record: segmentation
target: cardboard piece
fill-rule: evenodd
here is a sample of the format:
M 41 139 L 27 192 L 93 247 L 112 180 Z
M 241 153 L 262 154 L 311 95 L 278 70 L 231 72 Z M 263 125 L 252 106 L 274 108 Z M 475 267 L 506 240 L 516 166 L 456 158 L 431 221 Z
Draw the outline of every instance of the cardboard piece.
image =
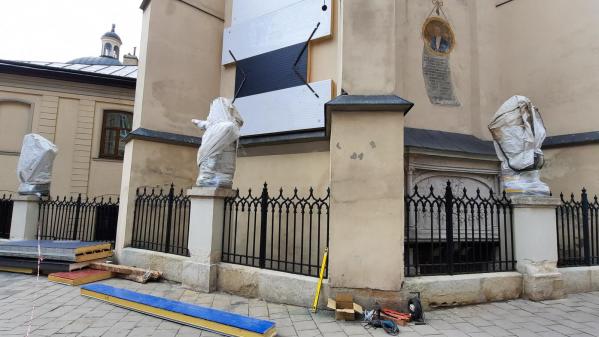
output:
M 328 300 L 327 307 L 330 309 L 335 310 L 335 319 L 338 320 L 352 321 L 356 319 L 356 313 L 361 314 L 363 313 L 363 309 L 360 305 L 353 302 L 353 295 L 346 293 L 337 293 L 335 299 L 329 298 Z

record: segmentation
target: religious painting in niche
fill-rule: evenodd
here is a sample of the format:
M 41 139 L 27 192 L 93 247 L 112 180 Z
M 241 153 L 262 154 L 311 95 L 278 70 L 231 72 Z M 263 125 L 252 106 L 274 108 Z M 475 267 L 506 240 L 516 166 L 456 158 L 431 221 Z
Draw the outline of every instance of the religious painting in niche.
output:
M 429 17 L 423 25 L 422 34 L 426 46 L 431 53 L 436 55 L 443 56 L 448 55 L 453 49 L 455 42 L 454 34 L 448 22 L 439 17 Z
M 424 80 L 427 93 L 431 103 L 436 105 L 453 106 L 459 106 L 460 103 L 454 92 L 454 87 L 451 75 L 449 58 L 450 54 L 454 49 L 456 44 L 455 36 L 450 24 L 447 20 L 439 16 L 429 16 L 422 27 L 423 51 L 423 58 L 422 63 Z M 444 14 L 441 8 L 438 8 L 438 12 Z

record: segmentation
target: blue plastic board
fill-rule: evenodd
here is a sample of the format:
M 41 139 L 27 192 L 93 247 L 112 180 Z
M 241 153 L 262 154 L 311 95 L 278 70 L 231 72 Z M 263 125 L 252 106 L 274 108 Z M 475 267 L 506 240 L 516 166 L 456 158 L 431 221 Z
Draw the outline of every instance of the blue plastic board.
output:
M 274 327 L 275 323 L 268 321 L 219 310 L 181 302 L 139 293 L 124 289 L 118 288 L 103 284 L 91 284 L 80 287 L 82 289 L 110 296 L 129 301 L 134 302 L 177 313 L 222 324 L 249 331 L 261 334 L 265 333 L 270 329 Z

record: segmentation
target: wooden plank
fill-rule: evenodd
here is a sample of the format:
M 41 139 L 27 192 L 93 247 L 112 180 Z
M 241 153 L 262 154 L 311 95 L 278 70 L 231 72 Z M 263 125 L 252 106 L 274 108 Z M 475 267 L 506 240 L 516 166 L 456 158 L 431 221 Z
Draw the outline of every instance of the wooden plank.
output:
M 113 277 L 112 272 L 100 270 L 90 269 L 77 270 L 79 271 L 65 272 L 53 273 L 48 276 L 48 280 L 54 282 L 74 286 L 81 285 L 98 281 L 108 279 Z
M 129 309 L 179 323 L 229 336 L 244 337 L 271 337 L 276 334 L 275 323 L 268 321 L 210 308 L 139 293 L 102 284 L 90 284 L 81 287 L 81 295 L 91 297 Z
M 141 283 L 145 283 L 150 280 L 159 280 L 162 276 L 162 272 L 127 266 L 122 265 L 118 265 L 106 263 L 93 263 L 89 266 L 94 269 L 108 271 L 115 273 L 117 276 L 137 282 Z

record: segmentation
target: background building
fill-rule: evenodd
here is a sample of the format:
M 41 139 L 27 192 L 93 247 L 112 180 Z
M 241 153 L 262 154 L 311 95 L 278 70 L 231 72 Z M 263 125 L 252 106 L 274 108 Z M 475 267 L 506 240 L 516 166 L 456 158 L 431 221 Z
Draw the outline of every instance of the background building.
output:
M 32 132 L 38 133 L 56 144 L 59 150 L 54 166 L 51 196 L 66 196 L 79 193 L 91 196 L 118 195 L 119 191 L 124 144 L 122 140 L 131 129 L 133 102 L 137 72 L 137 58 L 132 55 L 125 56 L 123 64 L 119 59 L 121 40 L 113 28 L 101 37 L 101 54 L 97 57 L 81 57 L 65 63 L 51 62 L 32 62 L 0 61 L 0 190 L 16 191 L 18 186 L 16 170 L 23 135 Z

